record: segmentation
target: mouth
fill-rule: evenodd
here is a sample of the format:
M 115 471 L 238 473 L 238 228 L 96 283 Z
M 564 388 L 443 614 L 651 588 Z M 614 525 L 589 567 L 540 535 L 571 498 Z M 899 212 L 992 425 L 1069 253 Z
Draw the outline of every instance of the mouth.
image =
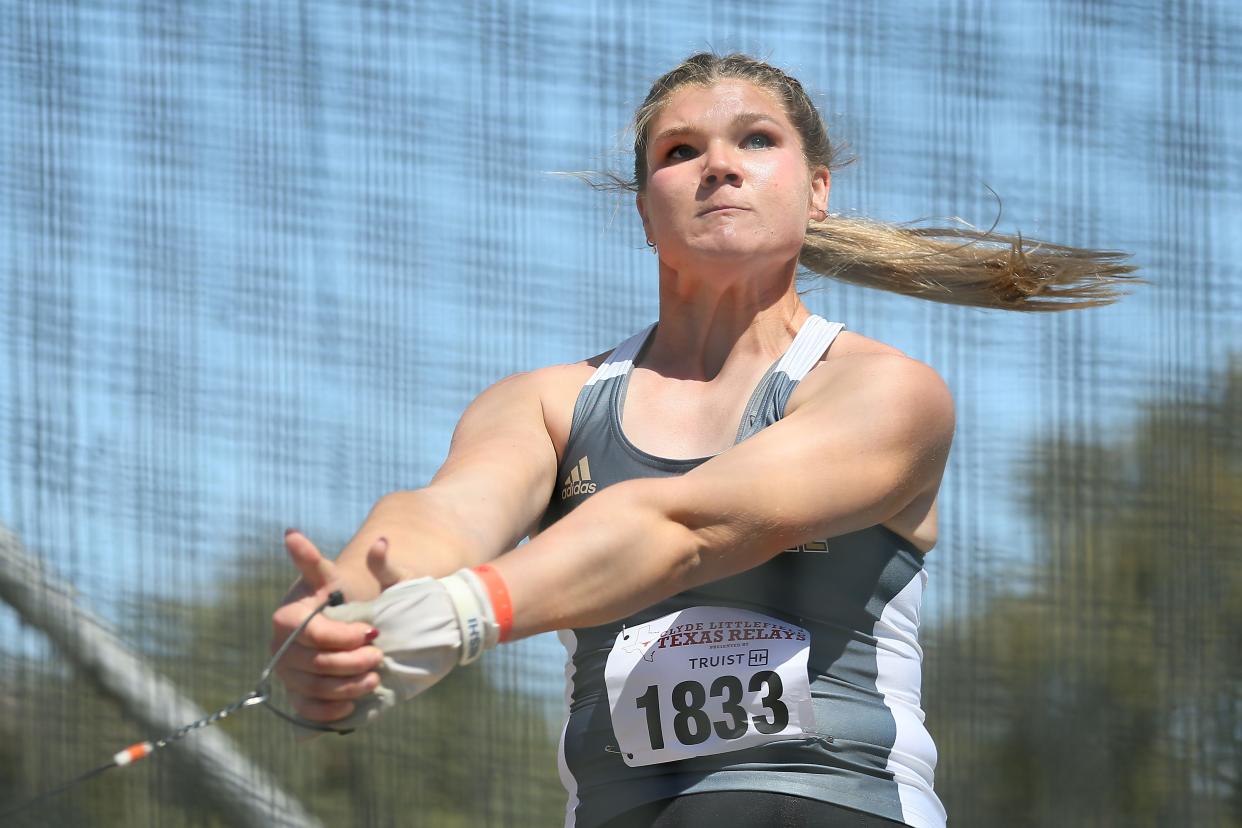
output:
M 747 208 L 731 205 L 716 205 L 699 211 L 698 215 L 701 216 L 722 212 L 731 211 L 743 211 L 749 209 Z

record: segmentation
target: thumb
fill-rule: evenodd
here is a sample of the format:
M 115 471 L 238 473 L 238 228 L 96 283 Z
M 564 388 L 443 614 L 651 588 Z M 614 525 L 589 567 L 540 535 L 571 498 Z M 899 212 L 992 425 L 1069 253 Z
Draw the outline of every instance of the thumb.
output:
M 382 590 L 386 590 L 401 581 L 412 578 L 413 574 L 405 571 L 388 559 L 388 543 L 386 538 L 380 537 L 369 550 L 367 557 L 367 566 L 371 573 L 378 581 Z
M 312 591 L 317 592 L 335 583 L 337 579 L 335 565 L 321 554 L 317 548 L 307 537 L 297 530 L 291 529 L 286 532 L 285 540 L 286 549 L 292 561 L 301 574 L 303 580 Z

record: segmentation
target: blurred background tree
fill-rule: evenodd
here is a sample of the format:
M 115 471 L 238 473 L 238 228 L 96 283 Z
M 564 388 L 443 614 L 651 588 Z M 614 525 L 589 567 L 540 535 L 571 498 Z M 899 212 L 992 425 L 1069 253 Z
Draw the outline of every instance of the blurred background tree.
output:
M 1187 395 L 1149 401 L 1132 431 L 1104 444 L 1065 436 L 1033 447 L 1026 473 L 1027 503 L 1038 521 L 1043 542 L 1029 572 L 1013 574 L 1017 589 L 993 600 L 980 612 L 927 631 L 928 723 L 942 753 L 936 785 L 956 826 L 1166 825 L 1173 826 L 1242 825 L 1242 496 L 1242 361 L 1235 359 L 1198 398 Z
M 457 670 L 429 693 L 387 715 L 381 723 L 345 737 L 327 734 L 299 744 L 293 727 L 258 708 L 220 723 L 241 748 L 327 825 L 466 827 L 471 826 L 551 825 L 563 822 L 564 792 L 557 777 L 555 730 L 560 723 L 549 719 L 549 701 L 519 690 L 512 680 L 522 671 L 513 655 L 499 651 L 470 668 Z M 237 538 L 238 557 L 224 581 L 194 600 L 154 598 L 137 603 L 121 638 L 142 644 L 145 657 L 206 711 L 218 709 L 249 691 L 266 661 L 270 614 L 293 579 L 294 571 L 271 541 L 281 530 L 255 531 Z M 6 654 L 0 699 L 22 699 L 26 709 L 0 716 L 0 812 L 39 792 L 31 778 L 70 778 L 101 763 L 126 744 L 163 735 L 140 732 L 126 722 L 121 711 L 71 672 L 46 660 Z M 98 826 L 143 824 L 211 826 L 228 825 L 168 750 L 129 769 L 112 770 L 20 815 L 17 825 Z M 26 767 L 27 757 L 39 757 L 40 769 Z

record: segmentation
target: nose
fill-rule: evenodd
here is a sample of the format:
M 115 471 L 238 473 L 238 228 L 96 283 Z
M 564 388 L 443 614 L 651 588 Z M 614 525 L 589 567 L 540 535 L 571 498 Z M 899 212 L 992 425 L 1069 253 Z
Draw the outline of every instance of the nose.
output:
M 740 160 L 735 149 L 725 142 L 714 141 L 709 144 L 704 156 L 704 163 L 702 175 L 702 183 L 707 186 L 715 186 L 721 183 L 739 184 L 742 179 Z

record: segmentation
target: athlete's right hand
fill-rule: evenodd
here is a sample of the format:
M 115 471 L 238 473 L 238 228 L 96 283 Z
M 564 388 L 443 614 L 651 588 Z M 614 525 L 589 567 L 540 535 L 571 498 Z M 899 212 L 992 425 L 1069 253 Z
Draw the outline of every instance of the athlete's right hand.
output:
M 287 689 L 290 705 L 303 718 L 316 722 L 327 723 L 348 717 L 354 710 L 356 700 L 372 692 L 380 684 L 377 669 L 382 660 L 382 652 L 370 644 L 378 633 L 367 624 L 336 621 L 321 614 L 314 618 L 276 666 L 275 672 Z M 295 530 L 288 530 L 285 539 L 286 550 L 302 577 L 280 607 L 273 613 L 270 652 L 274 652 L 308 615 L 321 605 L 332 591 L 342 588 L 335 565 L 323 556 L 308 538 Z

